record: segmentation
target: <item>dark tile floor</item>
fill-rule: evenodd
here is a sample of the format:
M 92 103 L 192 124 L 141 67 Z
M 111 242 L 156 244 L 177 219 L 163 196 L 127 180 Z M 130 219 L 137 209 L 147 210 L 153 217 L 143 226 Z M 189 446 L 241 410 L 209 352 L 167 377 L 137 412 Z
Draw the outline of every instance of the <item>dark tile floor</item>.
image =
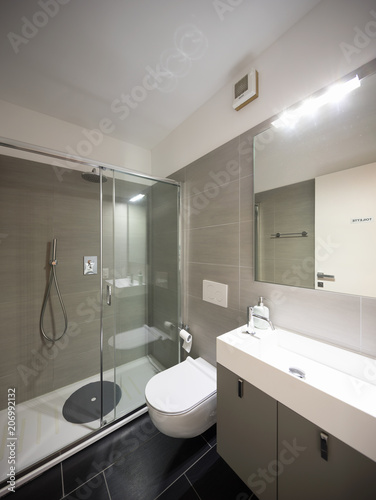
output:
M 134 421 L 66 460 L 32 481 L 16 490 L 9 498 L 16 500 L 32 500 L 36 499 L 49 500 L 80 500 L 84 499 L 97 500 L 243 500 L 258 500 L 248 488 L 228 466 L 216 452 L 216 430 L 214 426 L 200 436 L 190 439 L 179 439 L 167 437 L 156 430 L 148 415 L 144 414 Z

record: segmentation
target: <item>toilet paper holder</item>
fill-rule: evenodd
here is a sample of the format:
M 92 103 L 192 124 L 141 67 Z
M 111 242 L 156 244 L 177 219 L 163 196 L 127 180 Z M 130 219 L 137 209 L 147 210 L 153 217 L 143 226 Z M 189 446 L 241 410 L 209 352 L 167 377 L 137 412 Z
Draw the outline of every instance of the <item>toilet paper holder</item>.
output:
M 189 332 L 189 327 L 190 326 L 181 324 L 179 328 L 179 335 L 183 340 L 182 348 L 188 353 L 190 352 L 192 345 L 192 336 Z

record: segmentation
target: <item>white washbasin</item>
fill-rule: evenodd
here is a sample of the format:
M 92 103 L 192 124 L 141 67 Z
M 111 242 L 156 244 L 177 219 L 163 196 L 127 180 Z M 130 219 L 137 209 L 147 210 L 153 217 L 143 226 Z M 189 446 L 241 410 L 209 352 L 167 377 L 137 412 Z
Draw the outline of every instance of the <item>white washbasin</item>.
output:
M 270 330 L 258 330 L 255 337 L 243 332 L 246 327 L 242 327 L 217 337 L 217 361 L 224 366 L 269 395 L 370 458 L 376 462 L 376 360 L 294 333 L 282 329 Z M 296 368 L 304 372 L 305 378 L 301 379 L 289 372 L 289 368 Z

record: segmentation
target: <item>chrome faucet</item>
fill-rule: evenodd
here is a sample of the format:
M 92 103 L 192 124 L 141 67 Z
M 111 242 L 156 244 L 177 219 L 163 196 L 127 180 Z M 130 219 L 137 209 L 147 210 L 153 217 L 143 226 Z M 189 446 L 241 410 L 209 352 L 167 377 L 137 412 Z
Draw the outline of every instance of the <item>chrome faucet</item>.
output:
M 275 330 L 274 326 L 270 319 L 269 319 L 264 316 L 257 314 L 253 312 L 253 307 L 248 305 L 247 310 L 247 327 L 246 332 L 252 335 L 255 335 L 254 317 L 265 321 L 268 322 L 268 323 L 272 330 Z

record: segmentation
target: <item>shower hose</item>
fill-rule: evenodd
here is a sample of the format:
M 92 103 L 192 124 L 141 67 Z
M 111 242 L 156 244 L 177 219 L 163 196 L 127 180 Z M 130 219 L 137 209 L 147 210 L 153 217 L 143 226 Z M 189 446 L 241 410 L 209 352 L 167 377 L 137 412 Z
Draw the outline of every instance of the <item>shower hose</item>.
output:
M 40 330 L 42 334 L 45 339 L 51 342 L 55 342 L 61 339 L 65 334 L 67 330 L 68 326 L 68 322 L 67 315 L 61 294 L 59 289 L 56 272 L 56 267 L 58 262 L 56 258 L 56 253 L 57 241 L 55 238 L 53 241 L 52 258 L 49 263 L 51 267 L 50 272 L 48 287 L 45 295 L 42 307 L 40 318 Z M 52 284 L 53 280 L 54 281 L 58 297 L 60 303 L 64 318 L 64 329 L 61 335 L 55 338 L 51 338 L 51 337 L 47 335 L 44 329 L 44 318 L 46 306 L 48 301 L 50 297 Z

